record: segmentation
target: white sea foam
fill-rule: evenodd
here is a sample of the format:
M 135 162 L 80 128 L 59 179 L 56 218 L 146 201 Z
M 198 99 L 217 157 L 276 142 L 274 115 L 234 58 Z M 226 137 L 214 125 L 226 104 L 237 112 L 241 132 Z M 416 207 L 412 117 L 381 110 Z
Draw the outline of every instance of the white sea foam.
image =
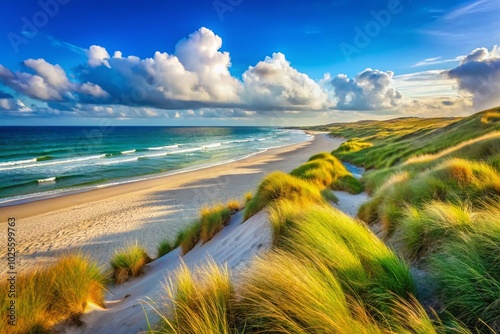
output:
M 51 178 L 41 179 L 37 180 L 38 184 L 39 183 L 55 182 L 56 181 L 56 177 L 49 177 Z
M 140 158 L 138 157 L 134 157 L 132 158 L 116 159 L 100 162 L 99 165 L 108 165 L 121 163 L 128 162 L 136 161 Z
M 32 163 L 34 163 L 38 160 L 35 158 L 31 159 L 21 160 L 14 161 L 0 162 L 0 166 L 7 166 L 20 165 Z
M 99 155 L 83 157 L 56 160 L 53 160 L 49 162 L 41 162 L 29 164 L 15 165 L 16 166 L 6 167 L 4 168 L 0 167 L 0 171 L 3 170 L 10 170 L 24 168 L 35 168 L 48 166 L 52 165 L 65 164 L 90 160 L 103 158 L 106 157 L 106 154 L 103 154 Z
M 214 143 L 212 144 L 211 144 L 203 146 L 204 149 L 209 148 L 214 148 L 219 147 L 223 144 L 221 143 Z
M 121 154 L 129 154 L 134 153 L 137 151 L 134 149 L 132 150 L 122 151 Z

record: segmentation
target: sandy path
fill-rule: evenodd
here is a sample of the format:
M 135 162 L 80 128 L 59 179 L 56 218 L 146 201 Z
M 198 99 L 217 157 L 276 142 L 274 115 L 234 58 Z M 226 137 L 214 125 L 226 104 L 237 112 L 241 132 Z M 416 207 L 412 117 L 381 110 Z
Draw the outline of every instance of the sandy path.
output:
M 115 249 L 137 240 L 153 256 L 160 240 L 164 238 L 173 239 L 181 228 L 197 217 L 199 209 L 204 205 L 239 197 L 247 191 L 253 191 L 265 174 L 275 170 L 289 171 L 307 160 L 311 155 L 323 151 L 330 151 L 338 147 L 343 140 L 328 137 L 322 134 L 316 135 L 313 141 L 271 150 L 246 159 L 205 169 L 76 194 L 19 205 L 0 208 L 0 228 L 5 230 L 7 218 L 13 216 L 17 218 L 17 230 L 19 271 L 28 270 L 38 264 L 46 264 L 52 262 L 60 254 L 77 250 L 87 252 L 101 264 L 106 266 Z M 2 232 L 0 242 L 0 251 L 5 254 L 6 236 Z M 0 277 L 4 276 L 6 269 L 3 265 L 0 269 Z

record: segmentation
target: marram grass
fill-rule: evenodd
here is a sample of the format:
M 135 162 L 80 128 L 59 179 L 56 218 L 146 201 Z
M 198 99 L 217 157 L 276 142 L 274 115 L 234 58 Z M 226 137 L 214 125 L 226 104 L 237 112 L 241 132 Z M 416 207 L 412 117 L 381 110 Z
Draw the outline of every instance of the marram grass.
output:
M 160 310 L 156 310 L 160 316 L 161 320 L 155 328 L 150 328 L 150 333 L 201 334 L 227 334 L 234 333 L 234 320 L 231 310 L 231 300 L 233 296 L 233 288 L 228 269 L 224 266 L 220 267 L 213 262 L 209 262 L 206 266 L 199 268 L 192 273 L 184 264 L 165 287 L 167 307 L 172 309 L 169 315 L 164 315 Z
M 11 326 L 7 323 L 6 308 L 10 300 L 8 293 L 8 286 L 3 281 L 0 285 L 0 303 L 2 307 L 0 321 L 0 333 L 49 333 L 52 326 L 58 322 L 66 320 L 78 324 L 79 318 L 84 312 L 88 305 L 92 303 L 104 307 L 104 296 L 107 277 L 102 270 L 88 256 L 78 253 L 63 256 L 54 264 L 44 269 L 38 268 L 27 274 L 17 276 L 16 287 L 17 292 L 16 301 L 16 326 Z
M 113 271 L 113 278 L 116 284 L 121 284 L 132 278 L 139 276 L 143 271 L 143 267 L 152 260 L 146 252 L 144 248 L 135 243 L 128 246 L 123 249 L 116 251 L 112 258 L 110 263 Z

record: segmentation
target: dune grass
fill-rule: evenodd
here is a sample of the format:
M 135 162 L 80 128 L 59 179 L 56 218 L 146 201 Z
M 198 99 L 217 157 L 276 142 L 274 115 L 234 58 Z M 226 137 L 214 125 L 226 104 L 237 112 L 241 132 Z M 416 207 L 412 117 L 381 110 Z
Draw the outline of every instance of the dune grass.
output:
M 27 274 L 19 275 L 16 282 L 16 327 L 8 325 L 6 315 L 6 308 L 10 302 L 8 294 L 8 285 L 3 282 L 0 286 L 0 302 L 2 309 L 0 320 L 0 333 L 48 333 L 53 325 L 57 322 L 67 320 L 78 325 L 81 316 L 90 302 L 104 307 L 104 296 L 107 277 L 101 269 L 87 256 L 79 253 L 63 256 L 54 264 L 44 269 L 38 268 Z
M 496 108 L 463 118 L 403 118 L 385 121 L 363 121 L 354 123 L 334 124 L 328 126 L 332 135 L 346 138 L 349 140 L 332 153 L 343 160 L 368 168 L 387 168 L 403 162 L 410 157 L 426 154 L 433 154 L 461 143 L 500 130 L 500 108 Z
M 163 256 L 167 254 L 174 249 L 174 248 L 168 239 L 163 239 L 159 244 L 157 247 L 157 256 L 158 258 Z
M 283 238 L 277 243 L 280 248 L 287 250 L 291 253 L 314 260 L 318 258 L 333 271 L 344 285 L 345 293 L 351 293 L 355 296 L 360 296 L 369 307 L 375 309 L 377 313 L 386 312 L 390 307 L 395 294 L 403 299 L 415 291 L 408 266 L 402 261 L 365 227 L 336 209 L 328 207 L 313 207 L 308 210 L 292 217 L 288 217 L 285 231 L 281 233 Z M 386 300 L 391 301 L 386 304 Z
M 350 175 L 345 175 L 341 177 L 340 177 L 335 181 L 334 181 L 332 185 L 332 189 L 341 191 L 345 191 L 351 194 L 358 194 L 362 193 L 365 189 L 363 184 L 357 179 L 354 176 Z
M 213 334 L 217 333 L 224 334 L 234 333 L 234 320 L 230 306 L 233 293 L 233 288 L 227 266 L 220 267 L 213 262 L 209 262 L 206 266 L 199 268 L 193 273 L 184 265 L 176 272 L 175 278 L 166 285 L 167 307 L 173 307 L 171 314 L 167 316 L 158 311 L 161 318 L 158 328 L 150 329 L 150 333 L 172 333 L 179 334 L 188 333 Z
M 500 329 L 500 200 L 485 204 L 483 208 L 473 207 L 470 203 L 457 205 L 449 203 L 435 202 L 427 204 L 422 211 L 412 207 L 408 208 L 397 236 L 401 238 L 404 253 L 413 260 L 424 259 L 424 266 L 428 267 L 432 277 L 439 286 L 440 295 L 445 306 L 445 311 L 449 312 L 472 328 L 477 328 L 482 332 L 488 332 L 488 326 L 496 331 Z
M 234 212 L 241 210 L 243 206 L 241 204 L 238 200 L 234 199 L 229 201 L 228 201 L 226 205 L 228 209 Z
M 197 243 L 201 241 L 204 243 L 211 239 L 230 222 L 231 215 L 236 211 L 241 209 L 241 204 L 235 200 L 231 200 L 225 205 L 221 204 L 217 204 L 212 207 L 205 207 L 200 210 L 200 218 L 186 227 L 178 233 L 174 247 L 181 247 L 183 255 L 185 254 L 195 247 Z
M 476 328 L 483 332 L 488 332 L 489 327 L 496 332 L 500 331 L 500 227 L 496 216 L 496 225 L 482 228 L 480 232 L 460 235 L 457 239 L 445 243 L 441 251 L 433 254 L 429 260 L 432 276 L 438 284 L 441 297 L 443 299 L 446 310 L 466 324 L 471 328 Z
M 460 159 L 451 159 L 429 170 L 417 175 L 413 175 L 406 172 L 394 176 L 377 191 L 369 202 L 364 204 L 358 214 L 365 222 L 369 223 L 380 220 L 387 235 L 391 235 L 397 228 L 403 218 L 405 205 L 411 205 L 420 210 L 426 203 L 434 200 L 455 203 L 463 201 L 469 201 L 474 205 L 480 206 L 485 200 L 495 198 L 500 195 L 500 175 L 490 166 L 485 163 L 469 161 Z
M 144 248 L 135 243 L 127 246 L 121 250 L 117 250 L 113 256 L 110 263 L 113 271 L 113 278 L 116 284 L 121 284 L 132 278 L 136 277 L 142 274 L 144 266 L 153 260 L 148 255 Z
M 218 204 L 210 208 L 208 207 L 203 208 L 200 212 L 201 231 L 200 232 L 200 240 L 204 243 L 212 239 L 214 235 L 218 233 L 225 225 L 229 224 L 232 212 L 232 209 L 222 204 Z
M 245 220 L 246 220 L 261 210 L 271 205 L 275 200 L 285 199 L 293 202 L 299 206 L 305 206 L 312 203 L 323 203 L 324 199 L 321 194 L 319 189 L 315 186 L 307 182 L 290 175 L 280 172 L 273 172 L 263 179 L 259 186 L 255 195 L 245 207 L 244 216 Z

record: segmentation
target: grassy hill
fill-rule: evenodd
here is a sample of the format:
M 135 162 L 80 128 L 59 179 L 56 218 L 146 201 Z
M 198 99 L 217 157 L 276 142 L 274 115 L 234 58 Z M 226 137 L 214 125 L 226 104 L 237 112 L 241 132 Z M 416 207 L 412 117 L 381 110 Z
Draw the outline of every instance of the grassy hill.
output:
M 464 141 L 479 137 L 486 134 L 500 130 L 500 107 L 472 115 L 465 118 L 402 118 L 386 121 L 362 121 L 354 123 L 332 124 L 321 128 L 329 130 L 332 136 L 344 137 L 348 140 L 335 151 L 335 155 L 343 160 L 368 168 L 381 168 L 393 166 L 404 161 L 411 156 L 435 153 L 458 144 Z

